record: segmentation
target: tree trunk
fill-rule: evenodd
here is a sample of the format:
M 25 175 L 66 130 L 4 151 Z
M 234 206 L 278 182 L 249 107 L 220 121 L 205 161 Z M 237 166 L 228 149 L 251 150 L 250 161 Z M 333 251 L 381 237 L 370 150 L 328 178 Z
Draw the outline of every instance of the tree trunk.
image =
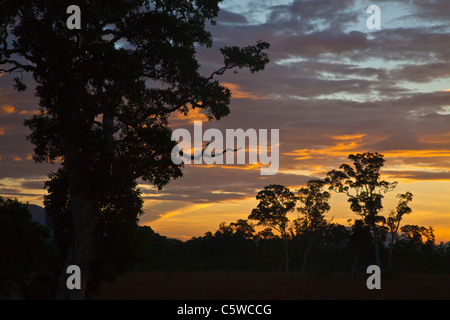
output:
M 354 278 L 356 274 L 357 266 L 358 259 L 362 251 L 362 244 L 361 246 L 354 258 L 352 263 L 349 269 L 349 276 L 352 280 Z
M 284 237 L 285 243 L 284 247 L 285 251 L 285 255 L 286 271 L 286 275 L 289 279 L 289 264 L 288 247 L 288 239 L 286 235 Z
M 378 236 L 376 224 L 373 221 L 372 225 L 373 237 L 374 246 L 375 260 L 375 264 L 381 268 L 379 252 L 378 243 Z
M 393 246 L 390 246 L 388 256 L 388 267 L 387 265 L 388 270 L 391 270 L 392 262 L 392 256 Z
M 69 189 L 73 227 L 73 238 L 71 246 L 68 250 L 65 262 L 60 276 L 58 289 L 56 295 L 56 299 L 61 300 L 80 300 L 86 298 L 86 285 L 90 267 L 96 249 L 95 234 L 96 225 L 94 215 L 95 202 L 93 196 L 88 194 L 84 189 L 87 184 L 86 178 L 89 174 L 84 169 L 83 160 L 77 156 L 66 159 L 69 183 Z M 68 289 L 67 284 L 67 279 L 72 274 L 67 274 L 67 268 L 71 265 L 75 265 L 79 267 L 81 272 L 81 289 Z
M 74 229 L 74 237 L 72 245 L 68 251 L 65 263 L 60 277 L 58 291 L 56 295 L 56 299 L 61 300 L 80 300 L 86 298 L 86 284 L 90 266 L 92 260 L 94 255 L 96 246 L 94 241 L 95 235 L 95 222 L 92 215 L 92 202 L 79 195 L 71 195 L 72 212 Z M 75 265 L 79 267 L 81 271 L 81 289 L 75 289 L 69 290 L 67 286 L 67 279 L 70 274 L 67 274 L 67 268 L 71 265 Z
M 397 242 L 397 234 L 399 227 L 400 223 L 400 219 L 399 218 L 397 225 L 393 231 L 391 231 L 391 235 L 389 248 L 388 259 L 388 270 L 391 270 L 392 266 L 392 256 L 394 244 Z
M 308 232 L 308 235 L 307 246 L 304 253 L 303 258 L 302 264 L 301 275 L 304 275 L 306 269 L 307 259 L 311 250 L 312 246 L 312 242 L 313 242 L 312 236 L 310 232 Z
M 391 234 L 390 245 L 389 244 L 388 261 L 388 267 L 387 265 L 388 270 L 391 270 L 392 264 L 392 257 L 394 242 L 394 236 L 395 235 Z

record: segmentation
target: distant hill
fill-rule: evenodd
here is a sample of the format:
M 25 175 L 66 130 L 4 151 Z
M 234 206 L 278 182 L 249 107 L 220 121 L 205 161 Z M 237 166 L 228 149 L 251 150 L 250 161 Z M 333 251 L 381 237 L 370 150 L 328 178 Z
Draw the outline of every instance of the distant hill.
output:
M 28 206 L 29 211 L 32 216 L 32 220 L 44 226 L 49 227 L 46 221 L 46 218 L 45 209 L 37 205 L 31 204 Z

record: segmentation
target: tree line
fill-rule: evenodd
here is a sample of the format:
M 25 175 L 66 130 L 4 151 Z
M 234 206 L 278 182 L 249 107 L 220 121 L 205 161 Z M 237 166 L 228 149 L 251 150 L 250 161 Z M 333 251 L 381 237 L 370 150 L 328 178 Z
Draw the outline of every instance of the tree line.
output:
M 321 232 L 329 228 L 332 222 L 326 220 L 325 215 L 330 209 L 329 200 L 332 192 L 343 194 L 347 196 L 350 209 L 359 217 L 354 220 L 353 230 L 354 236 L 359 229 L 366 229 L 369 233 L 365 236 L 360 235 L 361 246 L 355 253 L 353 261 L 349 266 L 350 275 L 355 273 L 358 260 L 361 254 L 363 242 L 371 241 L 371 245 L 374 255 L 373 264 L 381 267 L 380 247 L 385 247 L 385 242 L 388 249 L 387 262 L 386 266 L 389 271 L 392 267 L 392 259 L 394 248 L 399 239 L 399 233 L 406 237 L 412 232 L 416 233 L 415 237 L 425 237 L 434 244 L 434 236 L 432 228 L 428 229 L 423 227 L 400 226 L 404 216 L 413 212 L 409 205 L 414 195 L 410 192 L 396 195 L 399 200 L 396 208 L 390 212 L 388 218 L 380 214 L 383 209 L 382 201 L 386 193 L 394 190 L 398 183 L 382 180 L 380 172 L 385 162 L 384 155 L 377 153 L 368 152 L 361 154 L 351 154 L 348 158 L 352 163 L 344 163 L 337 169 L 330 170 L 324 179 L 310 180 L 305 187 L 298 190 L 297 195 L 283 185 L 271 185 L 267 186 L 257 194 L 256 199 L 260 201 L 248 218 L 257 221 L 257 225 L 273 228 L 278 231 L 285 243 L 284 250 L 286 273 L 289 277 L 288 239 L 301 235 L 306 239 L 306 246 L 303 253 L 301 273 L 304 273 L 310 253 Z M 295 210 L 297 202 L 301 204 L 297 209 L 298 218 L 290 222 L 287 214 Z
M 292 269 L 303 275 L 306 272 L 330 272 L 334 271 L 347 272 L 352 279 L 359 272 L 365 272 L 368 265 L 377 264 L 387 275 L 398 275 L 398 272 L 450 272 L 450 245 L 441 243 L 436 244 L 433 227 L 406 224 L 402 225 L 403 218 L 412 212 L 410 205 L 414 195 L 410 192 L 396 195 L 398 200 L 396 207 L 390 210 L 387 216 L 382 216 L 384 194 L 395 189 L 397 182 L 389 182 L 381 179 L 380 171 L 385 162 L 384 156 L 378 153 L 364 153 L 349 156 L 350 164 L 344 163 L 337 169 L 330 171 L 324 179 L 310 180 L 306 185 L 295 192 L 284 186 L 274 184 L 267 186 L 256 195 L 258 203 L 246 219 L 240 219 L 231 223 L 222 223 L 217 231 L 183 242 L 165 238 L 156 234 L 148 227 L 147 233 L 158 240 L 159 244 L 168 248 L 169 255 L 165 259 L 155 254 L 153 259 L 161 264 L 146 267 L 151 269 L 188 270 L 285 270 L 287 277 Z M 349 207 L 355 214 L 357 218 L 349 220 L 347 226 L 326 219 L 326 214 L 331 208 L 329 202 L 333 192 L 345 194 L 348 199 Z M 297 219 L 290 220 L 288 214 L 297 212 Z M 160 248 L 160 255 L 165 251 Z
M 387 216 L 382 215 L 384 195 L 396 188 L 398 182 L 390 182 L 381 179 L 381 170 L 385 162 L 384 155 L 377 153 L 349 154 L 350 163 L 344 163 L 340 167 L 329 172 L 324 179 L 314 179 L 295 192 L 284 186 L 274 184 L 267 186 L 256 195 L 258 203 L 246 219 L 241 219 L 230 224 L 222 223 L 214 234 L 209 232 L 202 237 L 194 238 L 185 244 L 189 256 L 182 258 L 191 263 L 191 267 L 211 269 L 278 270 L 283 267 L 288 277 L 292 268 L 301 274 L 306 272 L 339 271 L 348 272 L 350 277 L 363 270 L 369 265 L 375 264 L 381 267 L 384 272 L 391 274 L 398 272 L 449 272 L 448 267 L 450 248 L 442 243 L 437 246 L 433 228 L 408 224 L 402 225 L 403 218 L 412 212 L 410 205 L 414 195 L 410 192 L 396 195 L 398 200 L 396 207 L 390 210 Z M 333 192 L 346 195 L 350 209 L 357 215 L 345 226 L 326 219 L 326 214 L 331 208 L 329 202 Z M 297 218 L 290 221 L 288 214 L 297 212 Z M 262 225 L 263 230 L 255 231 Z

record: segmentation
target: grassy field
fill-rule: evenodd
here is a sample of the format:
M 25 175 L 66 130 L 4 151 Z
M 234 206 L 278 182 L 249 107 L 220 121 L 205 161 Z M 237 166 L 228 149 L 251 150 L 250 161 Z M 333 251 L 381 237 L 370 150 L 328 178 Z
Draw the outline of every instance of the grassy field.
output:
M 293 273 L 288 280 L 283 273 L 235 272 L 144 272 L 129 274 L 121 277 L 113 284 L 103 284 L 102 293 L 97 299 L 170 300 L 273 300 L 338 299 L 342 300 L 349 299 L 363 300 L 370 299 L 400 299 L 404 300 L 421 299 L 450 299 L 450 275 L 402 274 L 395 278 L 381 279 L 381 290 L 369 290 L 366 286 L 366 274 L 361 274 L 351 281 L 346 274 L 329 274 L 307 275 L 301 278 L 298 274 Z

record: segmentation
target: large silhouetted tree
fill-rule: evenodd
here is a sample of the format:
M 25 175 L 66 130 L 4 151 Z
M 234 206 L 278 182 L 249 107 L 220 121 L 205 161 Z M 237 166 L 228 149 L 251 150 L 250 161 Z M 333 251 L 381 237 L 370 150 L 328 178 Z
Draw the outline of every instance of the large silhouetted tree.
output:
M 143 202 L 140 191 L 136 187 L 136 183 L 132 181 L 132 185 L 120 184 L 115 188 L 115 192 L 99 193 L 97 202 L 94 207 L 95 230 L 96 252 L 91 263 L 91 271 L 86 282 L 87 298 L 98 293 L 102 281 L 112 281 L 119 275 L 125 273 L 135 264 L 139 262 L 138 256 L 142 246 L 138 241 L 139 237 L 138 218 L 142 213 Z M 71 248 L 72 240 L 74 235 L 73 220 L 71 212 L 71 201 L 69 193 L 67 174 L 64 166 L 57 172 L 50 175 L 50 179 L 45 184 L 49 194 L 44 197 L 44 203 L 49 223 L 53 231 L 53 238 L 64 258 L 68 253 Z
M 299 201 L 303 205 L 297 209 L 300 215 L 299 218 L 294 220 L 297 232 L 305 235 L 307 242 L 306 248 L 303 255 L 301 273 L 304 274 L 306 267 L 308 257 L 314 242 L 319 232 L 324 230 L 327 227 L 328 223 L 325 217 L 325 213 L 331 209 L 328 201 L 331 196 L 329 192 L 322 190 L 326 182 L 322 180 L 310 180 L 307 184 L 307 186 L 299 190 Z
M 375 263 L 380 267 L 380 259 L 378 247 L 378 236 L 377 223 L 383 222 L 384 218 L 378 214 L 383 209 L 382 202 L 385 193 L 393 190 L 396 186 L 397 182 L 389 182 L 381 179 L 380 169 L 383 167 L 385 161 L 384 156 L 378 153 L 364 153 L 362 154 L 351 155 L 347 158 L 352 161 L 352 165 L 344 163 L 340 166 L 340 170 L 333 170 L 328 173 L 326 180 L 330 185 L 330 189 L 348 196 L 348 201 L 352 210 L 358 215 L 362 217 L 363 221 L 372 228 L 375 259 Z
M 123 192 L 125 188 L 133 188 L 137 177 L 160 188 L 172 179 L 181 177 L 181 167 L 171 162 L 171 151 L 175 144 L 171 139 L 171 131 L 168 125 L 168 115 L 177 111 L 187 114 L 191 108 L 198 108 L 204 111 L 210 119 L 219 119 L 229 114 L 230 91 L 219 83 L 216 77 L 233 68 L 248 68 L 252 73 L 263 70 L 269 59 L 264 51 L 270 46 L 261 40 L 255 45 L 242 48 L 228 47 L 220 49 L 224 59 L 224 65 L 208 75 L 200 75 L 196 51 L 201 46 L 212 47 L 212 36 L 206 29 L 207 24 L 213 24 L 219 12 L 218 0 L 175 1 L 169 0 L 102 0 L 92 1 L 0 0 L 0 71 L 9 73 L 18 72 L 30 72 L 37 84 L 36 94 L 39 98 L 40 112 L 24 123 L 32 130 L 29 139 L 35 146 L 34 159 L 40 162 L 62 161 L 65 171 L 60 173 L 67 181 L 73 232 L 56 297 L 60 299 L 77 299 L 85 297 L 86 283 L 98 243 L 96 217 L 106 204 L 107 199 Z M 82 272 L 82 290 L 68 290 L 65 282 L 67 265 L 78 265 Z M 81 8 L 81 29 L 68 30 L 66 8 L 74 3 Z M 20 73 L 14 80 L 14 87 L 20 91 L 27 89 Z
M 273 228 L 279 232 L 284 242 L 285 259 L 286 269 L 286 275 L 289 276 L 289 254 L 288 256 L 289 220 L 287 214 L 295 209 L 297 198 L 294 193 L 287 188 L 281 185 L 270 185 L 258 192 L 256 198 L 259 202 L 256 208 L 252 210 L 251 214 L 249 215 L 248 219 L 258 221 L 257 225 L 261 225 Z

